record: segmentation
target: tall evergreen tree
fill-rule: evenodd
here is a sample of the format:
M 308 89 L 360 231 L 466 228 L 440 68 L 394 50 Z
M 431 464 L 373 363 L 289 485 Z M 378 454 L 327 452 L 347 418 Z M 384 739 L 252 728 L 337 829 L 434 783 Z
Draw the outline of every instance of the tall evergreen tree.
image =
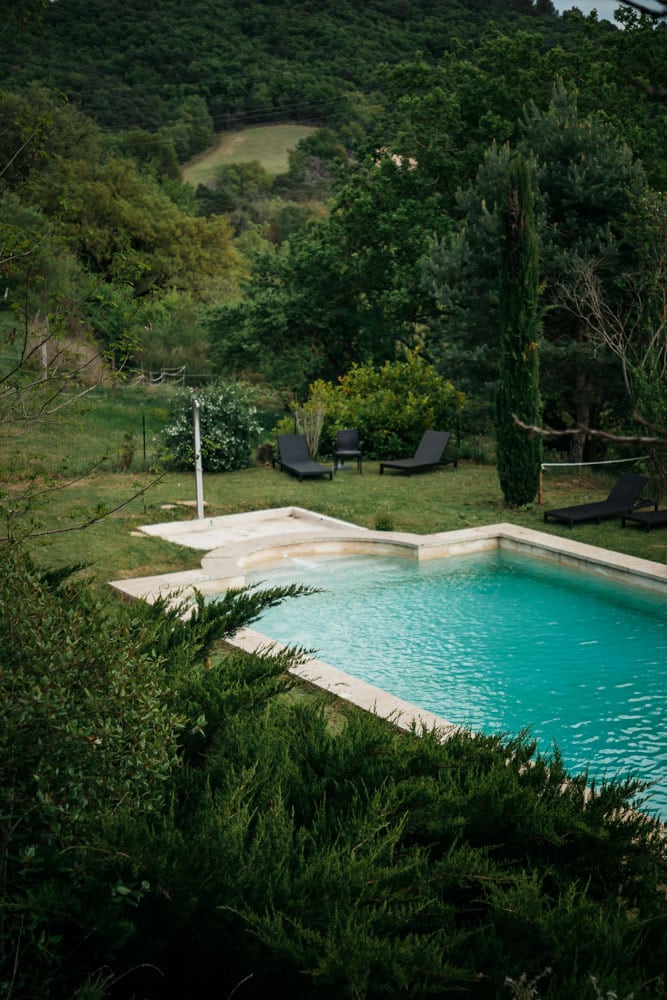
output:
M 514 414 L 527 424 L 536 425 L 540 422 L 538 347 L 541 327 L 538 308 L 539 263 L 533 217 L 533 198 L 529 169 L 524 157 L 515 157 L 510 165 L 507 196 L 503 211 L 504 237 L 499 264 L 499 302 L 500 336 L 499 376 L 495 404 L 495 421 L 497 464 L 500 483 L 506 502 L 517 505 L 529 503 L 534 499 L 538 488 L 541 454 L 541 439 L 538 435 L 530 436 L 515 423 Z

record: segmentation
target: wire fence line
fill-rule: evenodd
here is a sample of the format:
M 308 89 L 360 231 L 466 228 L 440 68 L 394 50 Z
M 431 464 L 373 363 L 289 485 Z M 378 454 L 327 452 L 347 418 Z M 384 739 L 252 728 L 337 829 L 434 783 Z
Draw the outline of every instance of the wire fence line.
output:
M 608 465 L 614 465 L 622 463 L 635 462 L 649 459 L 648 455 L 626 458 L 618 458 L 607 460 L 572 462 L 544 462 L 540 464 L 542 469 L 553 467 L 574 467 Z
M 143 366 L 134 376 L 133 383 L 140 384 L 147 384 L 154 385 L 170 383 L 174 383 L 182 386 L 186 386 L 186 366 L 184 365 L 178 368 L 162 368 L 158 371 L 145 370 Z
M 543 471 L 552 468 L 571 468 L 579 471 L 584 468 L 595 466 L 603 466 L 616 465 L 624 463 L 634 463 L 648 459 L 647 455 L 631 457 L 603 460 L 572 462 L 545 462 L 541 463 L 539 477 L 537 503 L 543 504 Z
M 201 373 L 188 371 L 186 365 L 169 368 L 163 367 L 158 370 L 145 369 L 143 365 L 138 369 L 134 368 L 128 371 L 126 384 L 133 385 L 176 385 L 181 387 L 205 385 L 215 381 L 217 377 L 214 373 Z M 0 366 L 10 369 L 18 368 L 22 363 L 20 357 L 15 354 L 7 355 L 0 354 Z
M 215 381 L 216 377 L 213 373 L 206 373 L 188 372 L 187 365 L 176 368 L 162 368 L 158 370 L 149 370 L 142 367 L 137 371 L 133 372 L 132 385 L 176 385 L 181 387 L 192 386 L 201 386 Z

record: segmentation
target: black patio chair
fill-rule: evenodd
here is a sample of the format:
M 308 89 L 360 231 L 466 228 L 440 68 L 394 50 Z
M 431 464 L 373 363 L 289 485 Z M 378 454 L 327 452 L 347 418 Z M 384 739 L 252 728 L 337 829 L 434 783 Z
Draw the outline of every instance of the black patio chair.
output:
M 426 430 L 423 435 L 414 455 L 408 458 L 387 461 L 379 463 L 381 476 L 386 468 L 404 472 L 409 475 L 413 472 L 431 469 L 442 464 L 453 464 L 456 468 L 458 464 L 457 459 L 444 459 L 443 456 L 451 437 L 451 433 L 432 430 Z
M 362 474 L 362 447 L 359 437 L 359 432 L 355 429 L 342 429 L 337 432 L 334 444 L 333 457 L 334 455 L 334 472 L 344 465 L 346 460 L 354 461 L 357 465 L 358 472 Z
M 605 500 L 546 511 L 543 516 L 546 524 L 549 519 L 562 522 L 571 527 L 576 523 L 594 521 L 598 524 L 604 519 L 627 514 L 638 508 L 651 507 L 657 510 L 657 503 L 640 495 L 649 482 L 649 478 L 633 473 L 624 473 L 619 477 Z
M 275 461 L 280 467 L 282 471 L 286 471 L 297 477 L 301 482 L 304 478 L 325 477 L 332 479 L 332 470 L 312 460 L 309 451 L 306 436 L 302 434 L 277 435 L 277 442 L 279 455 Z

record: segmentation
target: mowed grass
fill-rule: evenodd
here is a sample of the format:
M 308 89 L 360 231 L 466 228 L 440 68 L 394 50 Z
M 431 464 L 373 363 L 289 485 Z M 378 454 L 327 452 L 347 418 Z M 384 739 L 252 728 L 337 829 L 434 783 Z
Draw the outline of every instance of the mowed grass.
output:
M 194 187 L 211 182 L 215 177 L 217 169 L 222 165 L 242 162 L 259 161 L 266 171 L 273 176 L 286 172 L 288 165 L 288 153 L 302 140 L 317 130 L 314 126 L 282 124 L 250 128 L 220 134 L 212 147 L 182 166 L 183 179 Z
M 216 475 L 204 475 L 203 486 L 207 517 L 294 505 L 372 528 L 379 513 L 391 517 L 395 530 L 422 534 L 504 522 L 509 522 L 667 564 L 667 532 L 644 532 L 629 526 L 622 529 L 620 519 L 570 528 L 543 523 L 544 508 L 605 497 L 609 479 L 591 474 L 553 478 L 545 492 L 545 503 L 522 510 L 511 509 L 503 501 L 495 468 L 465 462 L 416 476 L 379 475 L 378 463 L 367 462 L 362 476 L 352 471 L 337 474 L 332 480 L 299 481 L 267 465 Z M 136 532 L 141 525 L 193 518 L 196 485 L 193 472 L 169 473 L 156 482 L 147 474 L 97 473 L 51 495 L 39 518 L 39 530 L 59 532 L 35 537 L 29 542 L 32 553 L 39 566 L 57 566 L 77 561 L 89 563 L 91 577 L 103 581 L 199 567 L 201 554 Z M 146 486 L 146 492 L 84 531 L 70 530 L 102 508 L 112 509 Z
M 166 424 L 174 391 L 163 387 L 97 390 L 49 422 L 38 421 L 17 439 L 0 434 L 0 465 L 2 482 L 10 496 L 19 497 L 30 484 L 30 476 L 37 476 L 32 488 L 42 492 L 33 505 L 33 537 L 28 545 L 37 563 L 45 568 L 78 562 L 89 564 L 91 578 L 103 583 L 109 580 L 198 567 L 202 554 L 138 533 L 140 525 L 193 518 L 196 494 L 193 470 L 158 472 L 159 433 Z M 620 519 L 568 528 L 542 522 L 545 509 L 604 498 L 622 466 L 606 471 L 547 470 L 544 474 L 543 503 L 519 510 L 505 505 L 495 467 L 466 461 L 409 477 L 389 472 L 380 477 L 378 462 L 366 461 L 362 476 L 353 468 L 335 475 L 332 480 L 298 480 L 266 464 L 230 473 L 203 475 L 206 517 L 294 505 L 374 529 L 378 516 L 389 520 L 395 530 L 426 534 L 506 521 L 667 564 L 667 531 L 642 532 L 635 526 L 621 527 Z M 77 527 L 104 511 L 112 512 L 83 531 Z

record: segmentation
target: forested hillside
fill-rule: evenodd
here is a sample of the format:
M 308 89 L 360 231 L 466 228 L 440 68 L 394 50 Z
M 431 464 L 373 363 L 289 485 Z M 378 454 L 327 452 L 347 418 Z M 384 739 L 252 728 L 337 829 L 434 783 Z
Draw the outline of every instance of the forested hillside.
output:
M 186 5 L 178 0 L 60 0 L 47 6 L 41 19 L 27 19 L 21 31 L 4 38 L 0 59 L 0 73 L 18 86 L 37 80 L 62 91 L 105 129 L 149 128 L 169 123 L 184 100 L 195 94 L 204 98 L 217 130 L 239 121 L 246 123 L 275 117 L 343 122 L 349 116 L 355 104 L 383 86 L 381 68 L 421 54 L 432 64 L 462 41 L 477 38 L 495 28 L 509 34 L 538 19 L 554 44 L 566 34 L 549 0 L 542 0 L 535 8 L 530 0 L 494 0 L 483 4 L 470 0 L 375 0 L 362 4 L 346 0 L 331 5 L 317 0 L 222 0 L 194 0 Z
M 335 380 L 357 362 L 392 360 L 415 347 L 473 399 L 468 416 L 470 432 L 485 429 L 497 370 L 497 211 L 514 153 L 526 157 L 533 175 L 543 323 L 541 393 L 550 422 L 627 428 L 636 409 L 659 419 L 663 404 L 652 392 L 665 364 L 655 336 L 664 313 L 667 115 L 660 93 L 667 75 L 667 30 L 630 7 L 618 14 L 624 30 L 574 11 L 561 18 L 546 3 L 376 0 L 365 5 L 304 3 L 112 0 L 23 0 L 3 29 L 0 65 L 5 87 L 0 96 L 0 222 L 8 296 L 27 331 L 44 314 L 74 335 L 87 330 L 117 358 L 152 366 L 184 363 L 197 372 L 233 374 L 302 400 L 315 379 Z M 180 166 L 232 123 L 302 120 L 321 126 L 291 153 L 288 172 L 273 178 L 259 162 L 223 166 L 213 182 L 196 190 L 182 182 Z

